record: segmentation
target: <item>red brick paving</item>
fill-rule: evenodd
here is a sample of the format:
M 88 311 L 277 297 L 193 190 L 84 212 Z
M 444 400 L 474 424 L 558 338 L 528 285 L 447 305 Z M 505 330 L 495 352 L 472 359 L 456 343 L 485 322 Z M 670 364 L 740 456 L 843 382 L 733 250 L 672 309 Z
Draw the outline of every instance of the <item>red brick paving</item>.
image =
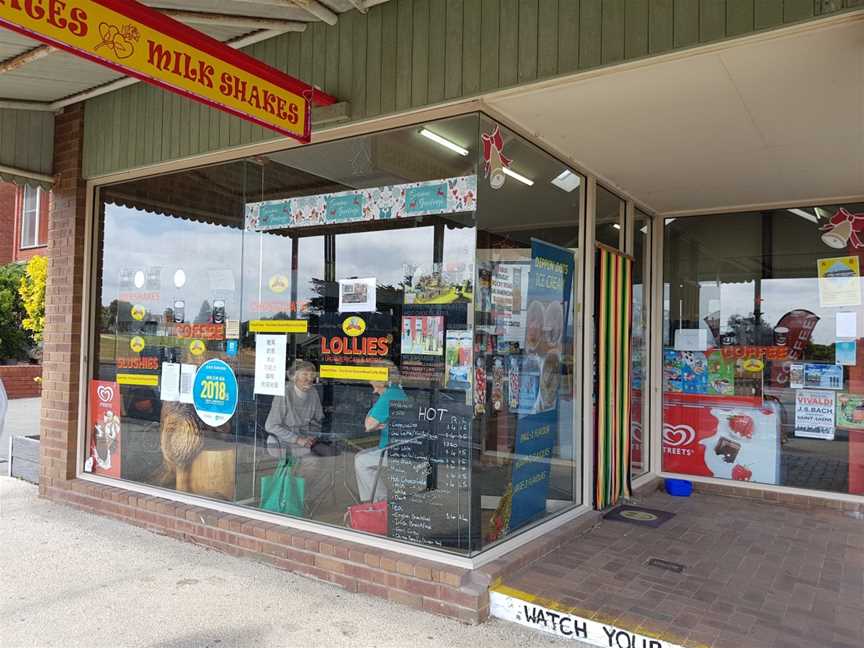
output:
M 606 520 L 506 580 L 505 585 L 556 600 L 567 606 L 591 610 L 622 628 L 658 631 L 687 645 L 705 645 L 717 648 L 861 648 L 864 644 L 864 521 L 835 510 L 802 510 L 779 505 L 705 494 L 679 499 L 658 492 L 642 499 L 638 504 L 677 513 L 676 517 L 657 529 Z M 685 564 L 685 573 L 679 574 L 645 564 L 653 557 Z

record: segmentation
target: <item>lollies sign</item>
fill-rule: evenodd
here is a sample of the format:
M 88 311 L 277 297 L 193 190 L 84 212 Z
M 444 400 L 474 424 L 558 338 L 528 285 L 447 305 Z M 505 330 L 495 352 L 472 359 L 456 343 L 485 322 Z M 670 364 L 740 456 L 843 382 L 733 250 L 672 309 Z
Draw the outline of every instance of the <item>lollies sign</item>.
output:
M 0 0 L 0 25 L 120 72 L 256 123 L 303 142 L 309 142 L 311 118 L 310 103 L 331 104 L 335 99 L 247 55 L 132 0 Z

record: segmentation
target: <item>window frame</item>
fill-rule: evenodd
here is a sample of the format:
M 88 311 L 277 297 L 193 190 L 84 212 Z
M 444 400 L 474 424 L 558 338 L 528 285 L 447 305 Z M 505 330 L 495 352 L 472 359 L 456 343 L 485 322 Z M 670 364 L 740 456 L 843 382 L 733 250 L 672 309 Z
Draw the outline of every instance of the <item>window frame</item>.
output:
M 21 192 L 21 200 L 19 213 L 20 217 L 20 224 L 19 249 L 24 250 L 44 247 L 45 243 L 41 242 L 39 234 L 40 230 L 41 222 L 42 195 L 43 191 L 40 187 L 33 187 L 26 185 Z M 25 221 L 31 211 L 34 219 L 34 225 L 33 230 L 34 238 L 33 242 L 25 241 Z M 35 207 L 31 209 L 27 209 L 27 203 L 28 191 L 35 191 Z

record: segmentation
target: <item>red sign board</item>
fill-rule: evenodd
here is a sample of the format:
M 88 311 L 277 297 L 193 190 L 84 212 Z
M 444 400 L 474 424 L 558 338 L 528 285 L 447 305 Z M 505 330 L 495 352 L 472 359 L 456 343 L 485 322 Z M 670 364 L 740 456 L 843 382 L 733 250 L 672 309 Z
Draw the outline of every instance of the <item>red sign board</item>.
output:
M 130 0 L 0 0 L 0 25 L 110 68 L 269 128 L 303 142 L 309 142 L 311 127 L 311 103 L 325 105 L 334 103 L 335 99 L 288 75 L 152 9 Z
M 90 395 L 90 424 L 88 456 L 85 463 L 85 471 L 115 477 L 121 477 L 121 427 L 120 388 L 116 382 L 91 380 Z

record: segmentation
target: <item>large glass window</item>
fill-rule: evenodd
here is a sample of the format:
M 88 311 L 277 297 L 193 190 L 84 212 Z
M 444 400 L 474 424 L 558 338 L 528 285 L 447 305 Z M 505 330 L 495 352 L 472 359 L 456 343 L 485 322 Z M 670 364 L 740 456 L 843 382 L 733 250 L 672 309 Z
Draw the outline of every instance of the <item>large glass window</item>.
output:
M 21 248 L 35 247 L 43 244 L 40 240 L 40 213 L 41 203 L 43 199 L 43 192 L 41 188 L 26 185 L 22 192 L 21 219 Z
M 837 205 L 666 220 L 664 280 L 665 284 L 663 467 L 665 471 L 844 493 L 864 494 L 864 363 L 860 354 L 862 307 L 860 278 L 862 241 L 858 233 L 863 205 Z
M 583 181 L 578 174 L 501 127 L 499 131 L 513 174 L 504 175 L 502 186 L 495 188 L 493 167 L 489 179 L 480 185 L 477 221 L 478 292 L 475 300 L 474 371 L 475 400 L 481 457 L 474 470 L 483 510 L 484 538 L 493 542 L 540 518 L 580 501 L 581 468 L 581 414 L 575 342 L 581 336 L 575 295 L 578 282 L 580 226 Z M 488 141 L 495 141 L 496 125 L 483 119 L 480 129 Z
M 495 125 L 473 114 L 409 128 L 289 150 L 235 162 L 105 187 L 100 192 L 97 359 L 91 387 L 85 470 L 462 553 L 470 553 L 579 502 L 579 447 L 574 340 L 578 339 L 575 298 L 582 178 L 504 128 L 490 141 Z M 494 150 L 511 161 L 503 185 L 495 189 L 481 167 L 489 141 Z

